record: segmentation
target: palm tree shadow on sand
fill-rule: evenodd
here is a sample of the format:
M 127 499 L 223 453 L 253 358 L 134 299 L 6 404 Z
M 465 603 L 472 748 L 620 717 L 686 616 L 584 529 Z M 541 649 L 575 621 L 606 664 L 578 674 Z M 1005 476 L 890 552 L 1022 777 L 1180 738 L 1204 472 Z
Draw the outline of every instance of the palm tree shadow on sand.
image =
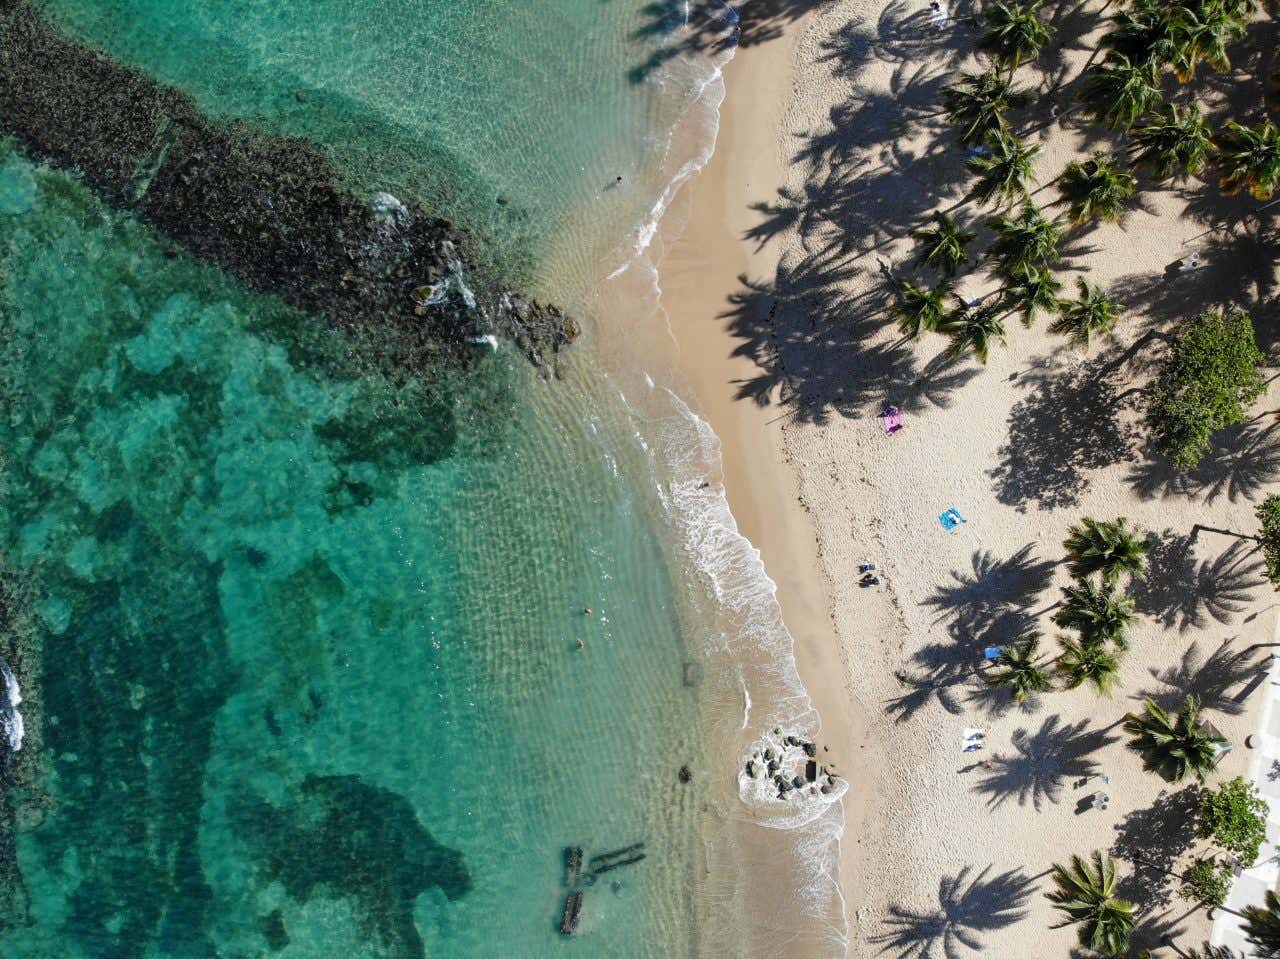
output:
M 1181 632 L 1208 627 L 1211 621 L 1225 625 L 1249 607 L 1257 591 L 1264 583 L 1262 562 L 1251 545 L 1238 540 L 1213 560 L 1197 561 L 1192 551 L 1193 537 L 1165 529 L 1148 554 L 1147 578 L 1133 583 L 1132 591 L 1139 610 L 1156 618 L 1167 628 L 1176 628 Z
M 959 615 L 948 624 L 947 629 L 952 641 L 928 643 L 910 657 L 910 671 L 897 671 L 895 676 L 905 689 L 902 694 L 888 701 L 886 712 L 896 714 L 898 724 L 909 720 L 934 699 L 950 715 L 963 715 L 966 703 L 992 714 L 1001 714 L 1011 708 L 1034 713 L 1043 701 L 1035 695 L 1022 704 L 1012 704 L 1007 691 L 994 689 L 983 682 L 979 671 L 984 646 L 1002 645 L 1027 634 L 1036 622 L 1028 609 L 1004 608 L 987 614 Z
M 976 550 L 971 557 L 971 569 L 964 571 L 952 571 L 950 581 L 937 588 L 923 603 L 938 610 L 940 618 L 962 618 L 970 620 L 991 619 L 1009 610 L 1028 609 L 1036 603 L 1038 596 L 1049 586 L 1056 563 L 1034 557 L 1035 543 L 1028 543 L 1004 560 L 998 559 L 988 550 Z
M 976 678 L 976 661 L 974 651 L 964 645 L 946 642 L 928 643 L 911 657 L 912 672 L 899 671 L 894 674 L 906 691 L 887 702 L 886 712 L 896 714 L 896 723 L 908 722 L 914 715 L 935 699 L 942 708 L 951 715 L 960 715 L 964 712 L 963 695 L 965 686 Z
M 692 53 L 711 54 L 727 52 L 735 46 L 753 46 L 779 38 L 788 26 L 812 11 L 820 11 L 834 0 L 740 0 L 730 9 L 727 4 L 702 0 L 691 3 L 674 0 L 653 0 L 642 9 L 644 21 L 632 34 L 633 39 L 663 38 L 667 41 L 644 62 L 631 69 L 630 78 L 633 83 L 642 83 L 661 65 L 674 58 Z
M 928 959 L 940 953 L 946 959 L 960 959 L 966 950 L 981 951 L 983 943 L 983 935 L 1010 926 L 1026 916 L 1026 903 L 1034 888 L 1035 878 L 1026 876 L 1022 869 L 1010 870 L 987 878 L 994 867 L 990 864 L 977 876 L 970 878 L 971 867 L 966 866 L 956 876 L 945 876 L 939 881 L 937 909 L 919 912 L 897 905 L 891 907 L 882 932 L 871 937 L 871 941 L 881 946 L 881 953 L 892 952 L 895 956 Z
M 1238 715 L 1244 711 L 1247 698 L 1266 678 L 1265 666 L 1269 659 L 1260 651 L 1248 648 L 1235 649 L 1231 640 L 1225 640 L 1215 650 L 1207 655 L 1203 653 L 1198 642 L 1194 642 L 1184 653 L 1178 666 L 1160 670 L 1150 669 L 1151 676 L 1160 684 L 1158 688 L 1133 697 L 1140 700 L 1149 697 L 1166 709 L 1176 709 L 1190 694 L 1198 697 L 1203 707 L 1229 715 Z
M 1280 431 L 1275 423 L 1252 422 L 1227 427 L 1214 434 L 1210 451 L 1194 470 L 1180 471 L 1155 449 L 1148 448 L 1144 459 L 1130 470 L 1128 480 L 1143 499 L 1183 497 L 1200 498 L 1210 504 L 1224 495 L 1231 502 L 1251 499 L 1280 476 Z
M 811 255 L 796 266 L 780 266 L 776 283 L 760 283 L 741 276 L 742 288 L 731 297 L 728 309 L 720 318 L 738 343 L 732 354 L 750 359 L 757 371 L 736 384 L 736 398 L 750 400 L 761 406 L 777 404 L 783 413 L 799 421 L 824 424 L 833 416 L 862 417 L 890 402 L 909 413 L 931 406 L 947 406 L 953 394 L 977 374 L 980 368 L 964 360 L 938 359 L 922 366 L 913 351 L 883 337 L 888 292 L 879 286 L 858 294 L 845 293 L 840 284 L 855 274 L 842 254 Z
M 1012 753 L 995 753 L 974 791 L 986 796 L 990 807 L 995 808 L 1014 798 L 1020 806 L 1030 803 L 1039 812 L 1045 802 L 1059 803 L 1065 783 L 1071 780 L 1082 781 L 1096 774 L 1100 768 L 1091 755 L 1117 740 L 1105 730 L 1091 730 L 1087 719 L 1072 725 L 1062 725 L 1060 715 L 1045 718 L 1039 730 L 1033 733 L 1019 728 L 1011 737 Z

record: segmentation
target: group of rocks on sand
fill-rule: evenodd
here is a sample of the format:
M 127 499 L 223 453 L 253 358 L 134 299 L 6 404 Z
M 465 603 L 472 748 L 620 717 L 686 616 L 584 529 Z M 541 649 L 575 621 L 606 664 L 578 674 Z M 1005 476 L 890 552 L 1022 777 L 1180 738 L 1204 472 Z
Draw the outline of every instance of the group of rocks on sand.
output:
M 776 799 L 787 800 L 793 793 L 799 795 L 806 791 L 811 795 L 828 795 L 835 789 L 838 779 L 833 763 L 817 761 L 818 748 L 814 742 L 792 735 L 786 735 L 777 749 L 769 746 L 756 750 L 746 764 L 746 773 L 751 779 L 771 778 L 777 787 Z M 774 736 L 782 736 L 781 728 L 774 728 Z

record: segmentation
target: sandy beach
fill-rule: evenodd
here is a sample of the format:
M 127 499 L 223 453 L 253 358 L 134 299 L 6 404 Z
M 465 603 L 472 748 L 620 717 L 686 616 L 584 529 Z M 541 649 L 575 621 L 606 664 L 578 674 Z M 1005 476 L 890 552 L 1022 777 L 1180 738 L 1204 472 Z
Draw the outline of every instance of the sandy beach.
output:
M 1276 613 L 1252 543 L 1213 530 L 1254 532 L 1253 509 L 1280 476 L 1280 440 L 1264 396 L 1251 423 L 1219 432 L 1211 455 L 1193 474 L 1176 475 L 1148 447 L 1139 391 L 1156 351 L 1139 338 L 1222 298 L 1222 278 L 1253 266 L 1203 236 L 1206 227 L 1177 192 L 1146 188 L 1125 222 L 1073 234 L 1059 277 L 1072 285 L 1077 274 L 1109 287 L 1125 307 L 1115 343 L 1077 352 L 1044 327 L 1010 324 L 1007 347 L 994 348 L 989 365 L 938 363 L 941 339 L 904 344 L 886 311 L 879 262 L 910 276 L 910 230 L 963 194 L 964 154 L 937 115 L 941 86 L 972 59 L 974 35 L 958 23 L 932 24 L 927 2 L 839 0 L 778 13 L 767 30 L 747 31 L 730 66 L 716 156 L 687 191 L 689 226 L 661 263 L 663 302 L 691 389 L 723 443 L 727 495 L 735 516 L 776 581 L 802 676 L 823 719 L 823 736 L 849 779 L 842 870 L 852 955 L 1068 955 L 1076 942 L 1044 898 L 1051 864 L 1099 849 L 1115 855 L 1140 914 L 1133 944 L 1152 949 L 1173 935 L 1184 948 L 1208 938 L 1210 921 L 1160 869 L 1187 865 L 1197 847 L 1183 816 L 1194 790 L 1143 771 L 1118 723 L 1148 695 L 1171 707 L 1192 691 L 1203 698 L 1207 717 L 1234 745 L 1210 783 L 1249 772 L 1245 737 L 1255 731 Z M 1122 685 L 1108 700 L 1087 689 L 1049 692 L 1017 708 L 980 680 L 980 650 L 1036 627 L 1055 650 L 1050 614 L 1068 580 L 1062 544 L 1069 527 L 1084 517 L 1128 519 L 1155 536 L 1148 581 L 1133 588 L 1142 614 L 1122 669 Z M 1090 50 L 1101 3 L 1049 11 L 1065 43 L 1042 56 L 1047 86 L 1063 81 L 1063 102 Z M 1036 173 L 1047 184 L 1081 148 L 1082 134 L 1069 124 L 1051 124 L 1030 137 L 1042 146 Z M 906 428 L 889 437 L 877 415 L 887 402 L 903 409 Z M 1172 276 L 1170 266 L 1197 249 L 1209 265 L 1190 277 Z M 862 562 L 876 562 L 883 584 L 859 589 L 856 570 Z M 965 728 L 986 730 L 983 753 L 960 752 Z M 952 507 L 967 521 L 948 534 L 937 516 Z M 1102 788 L 1110 798 L 1106 810 L 1081 802 Z M 988 287 L 965 279 L 963 293 L 980 296 Z

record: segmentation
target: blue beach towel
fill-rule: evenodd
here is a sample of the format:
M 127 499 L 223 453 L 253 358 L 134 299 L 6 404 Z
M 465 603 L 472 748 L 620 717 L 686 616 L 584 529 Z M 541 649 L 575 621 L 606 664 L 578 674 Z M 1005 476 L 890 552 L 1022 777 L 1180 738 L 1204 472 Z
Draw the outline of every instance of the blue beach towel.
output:
M 939 515 L 939 521 L 947 531 L 952 531 L 960 524 L 966 522 L 963 516 L 955 508 L 950 508 Z

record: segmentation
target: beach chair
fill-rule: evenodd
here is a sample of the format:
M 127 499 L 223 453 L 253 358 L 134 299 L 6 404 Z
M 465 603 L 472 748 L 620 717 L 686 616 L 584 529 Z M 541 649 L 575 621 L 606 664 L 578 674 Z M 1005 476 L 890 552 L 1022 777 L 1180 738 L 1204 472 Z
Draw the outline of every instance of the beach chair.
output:
M 903 420 L 901 412 L 896 406 L 888 406 L 882 414 L 882 418 L 885 432 L 889 435 L 893 435 L 903 427 Z

